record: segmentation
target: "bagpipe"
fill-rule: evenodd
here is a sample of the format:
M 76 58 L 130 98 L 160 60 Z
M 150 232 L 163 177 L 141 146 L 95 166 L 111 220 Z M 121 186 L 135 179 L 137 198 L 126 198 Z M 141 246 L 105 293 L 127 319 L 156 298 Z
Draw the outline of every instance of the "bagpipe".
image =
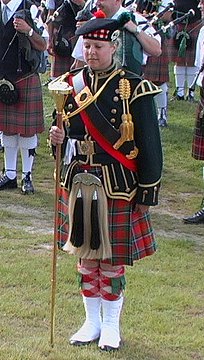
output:
M 167 25 L 163 26 L 158 30 L 156 31 L 154 35 L 156 35 L 162 33 L 162 32 L 165 33 L 169 30 L 167 29 L 171 29 L 173 28 L 180 23 L 181 23 L 185 20 L 186 20 L 195 15 L 195 11 L 192 9 L 189 10 L 189 11 L 182 16 L 174 20 L 170 21 Z
M 174 9 L 174 5 L 173 3 L 169 3 L 165 8 L 164 6 L 164 9 L 157 13 L 155 13 L 149 16 L 149 21 L 147 21 L 147 23 L 142 29 L 144 32 L 149 26 L 153 25 L 158 22 L 158 20 L 162 18 L 167 12 L 172 10 Z
M 64 16 L 67 8 L 69 4 L 76 18 L 77 14 L 77 12 L 75 12 L 74 8 L 71 2 L 72 1 L 67 0 L 63 0 L 65 1 L 54 11 L 53 15 L 50 16 L 46 23 L 48 25 L 52 22 L 56 22 L 54 21 L 60 22 Z M 85 5 L 81 12 L 85 12 L 83 13 L 90 11 L 94 8 L 94 1 L 92 0 L 88 0 Z
M 70 57 L 73 49 L 72 38 L 74 38 L 74 33 L 75 27 L 69 31 L 66 30 L 69 23 L 75 25 L 72 21 L 80 21 L 78 20 L 84 21 L 90 19 L 90 16 L 87 14 L 90 13 L 89 7 L 93 6 L 93 0 L 87 2 L 83 9 L 79 11 L 77 8 L 77 5 L 73 4 L 70 0 L 64 0 L 63 2 L 54 12 L 48 19 L 46 23 L 48 25 L 52 22 L 57 29 L 54 35 L 53 43 L 54 53 L 62 57 Z M 79 13 L 81 13 L 81 18 L 79 18 Z

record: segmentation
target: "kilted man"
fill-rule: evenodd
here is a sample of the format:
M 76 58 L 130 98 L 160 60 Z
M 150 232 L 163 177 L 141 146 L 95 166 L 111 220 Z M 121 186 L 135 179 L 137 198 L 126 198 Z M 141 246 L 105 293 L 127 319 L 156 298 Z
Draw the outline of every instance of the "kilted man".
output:
M 195 55 L 196 43 L 199 31 L 202 25 L 201 14 L 199 7 L 198 9 L 199 0 L 174 0 L 175 7 L 172 15 L 173 19 L 181 17 L 191 9 L 196 13 L 190 17 L 182 23 L 179 23 L 176 27 L 176 31 L 174 37 L 169 41 L 170 47 L 170 55 L 171 61 L 175 63 L 174 70 L 176 90 L 172 99 L 194 101 L 194 92 L 190 90 L 197 68 L 194 64 L 195 59 Z M 187 90 L 185 88 L 187 82 Z
M 43 30 L 38 28 L 33 19 L 37 13 L 37 7 L 21 0 L 1 0 L 1 10 L 2 14 L 1 18 L 0 47 L 0 129 L 3 133 L 2 140 L 4 148 L 4 172 L 0 179 L 0 190 L 17 188 L 17 161 L 18 151 L 20 148 L 22 163 L 22 173 L 21 190 L 23 194 L 29 194 L 34 192 L 34 188 L 32 182 L 32 170 L 35 151 L 37 144 L 37 134 L 43 132 L 44 128 L 43 119 L 43 109 L 41 85 L 39 76 L 37 72 L 40 62 L 41 54 L 46 48 L 46 42 L 42 35 Z
M 192 155 L 194 159 L 204 161 L 204 25 L 200 31 L 197 41 L 196 52 L 195 65 L 200 69 L 199 76 L 197 80 L 197 84 L 200 88 L 200 100 L 198 105 L 193 138 L 192 147 Z M 204 224 L 204 196 L 201 205 L 201 209 L 191 216 L 183 218 L 184 223 L 189 224 Z M 202 14 L 202 19 L 204 16 L 204 0 L 201 0 L 199 4 Z M 204 177 L 204 165 L 203 167 L 203 179 Z
M 84 57 L 87 64 L 83 69 L 65 75 L 64 79 L 74 88 L 72 94 L 68 96 L 66 104 L 67 120 L 64 131 L 56 126 L 51 126 L 50 135 L 52 144 L 61 144 L 65 138 L 67 142 L 63 161 L 61 194 L 59 204 L 59 243 L 65 240 L 63 250 L 78 256 L 78 271 L 80 276 L 81 292 L 86 314 L 85 324 L 70 338 L 71 345 L 85 345 L 97 339 L 99 348 L 104 351 L 116 350 L 120 347 L 121 341 L 119 325 L 124 296 L 125 280 L 125 265 L 132 265 L 137 260 L 153 254 L 157 248 L 150 219 L 149 206 L 157 205 L 162 166 L 162 152 L 154 96 L 160 91 L 157 86 L 124 69 L 115 62 L 114 57 L 118 44 L 119 29 L 130 19 L 127 13 L 115 20 L 104 18 L 90 20 L 76 31 L 76 35 L 83 35 Z M 57 87 L 57 82 L 52 85 Z

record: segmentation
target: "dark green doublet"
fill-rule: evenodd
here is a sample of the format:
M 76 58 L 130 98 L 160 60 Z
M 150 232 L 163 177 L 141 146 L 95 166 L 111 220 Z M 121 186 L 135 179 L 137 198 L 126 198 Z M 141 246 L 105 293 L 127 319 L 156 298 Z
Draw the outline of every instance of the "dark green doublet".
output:
M 82 70 L 85 83 L 93 96 L 103 85 L 110 77 L 111 79 L 90 105 L 84 111 L 88 113 L 90 118 L 94 117 L 94 124 L 98 125 L 102 117 L 106 125 L 103 135 L 111 143 L 109 129 L 114 131 L 120 134 L 120 126 L 122 122 L 123 104 L 119 92 L 119 82 L 121 78 L 128 79 L 130 84 L 129 108 L 134 126 L 134 140 L 125 142 L 119 149 L 124 155 L 129 154 L 129 149 L 135 146 L 138 150 L 138 155 L 132 161 L 137 163 L 137 171 L 130 170 L 114 157 L 109 154 L 90 135 L 84 125 L 79 112 L 75 115 L 70 117 L 66 122 L 66 129 L 67 133 L 66 142 L 70 139 L 76 139 L 75 145 L 75 154 L 73 154 L 70 165 L 63 163 L 61 172 L 62 178 L 62 184 L 70 190 L 73 177 L 77 172 L 84 171 L 80 165 L 91 165 L 91 171 L 100 177 L 108 197 L 116 199 L 124 199 L 129 201 L 134 198 L 137 203 L 148 205 L 156 205 L 158 201 L 158 194 L 160 183 L 162 167 L 162 152 L 156 112 L 154 101 L 154 95 L 159 93 L 160 91 L 155 85 L 131 72 L 122 69 L 119 71 L 114 65 L 104 72 L 92 72 L 87 66 Z M 68 96 L 65 108 L 65 113 L 72 114 L 78 108 L 73 94 Z M 66 81 L 72 85 L 72 79 L 76 72 L 68 74 Z M 94 106 L 94 112 L 91 111 Z

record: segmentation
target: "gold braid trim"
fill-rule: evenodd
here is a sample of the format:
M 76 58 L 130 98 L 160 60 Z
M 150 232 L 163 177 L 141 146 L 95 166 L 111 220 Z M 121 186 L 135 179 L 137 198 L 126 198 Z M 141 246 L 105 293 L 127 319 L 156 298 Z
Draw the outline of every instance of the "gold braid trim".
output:
M 162 92 L 162 88 L 161 90 L 158 86 L 151 82 L 145 79 L 146 80 L 142 80 L 136 87 L 134 91 L 130 101 L 129 104 L 130 104 L 140 97 L 151 94 L 158 94 Z
M 102 92 L 109 82 L 117 75 L 123 70 L 119 69 L 112 73 L 106 81 L 96 93 L 97 94 L 92 95 L 92 94 L 87 86 L 80 92 L 75 96 L 75 100 L 79 108 L 77 109 L 71 113 L 67 114 L 67 117 L 70 118 L 78 114 L 98 98 L 98 97 Z

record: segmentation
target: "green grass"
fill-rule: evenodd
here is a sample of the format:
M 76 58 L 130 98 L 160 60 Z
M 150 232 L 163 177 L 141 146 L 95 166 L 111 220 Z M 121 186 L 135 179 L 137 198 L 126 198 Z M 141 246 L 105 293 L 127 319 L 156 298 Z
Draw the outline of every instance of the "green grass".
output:
M 84 313 L 76 278 L 76 258 L 59 252 L 57 256 L 57 282 L 54 348 L 50 347 L 50 320 L 52 253 L 54 206 L 54 182 L 53 177 L 54 163 L 46 143 L 47 134 L 51 121 L 53 102 L 48 92 L 47 88 L 43 88 L 44 96 L 46 131 L 40 137 L 40 143 L 35 160 L 33 176 L 36 192 L 34 196 L 22 196 L 19 189 L 11 191 L 2 191 L 0 195 L 0 221 L 1 225 L 0 236 L 1 245 L 0 250 L 0 360 L 93 360 L 97 359 L 140 360 L 204 360 L 204 288 L 203 283 L 204 263 L 203 259 L 204 251 L 203 243 L 204 229 L 202 225 L 194 226 L 182 224 L 183 215 L 189 215 L 198 209 L 203 195 L 202 163 L 191 158 L 191 147 L 196 105 L 185 102 L 169 102 L 169 128 L 161 130 L 164 158 L 164 168 L 159 207 L 152 209 L 152 218 L 158 242 L 158 250 L 155 255 L 138 262 L 132 267 L 127 268 L 127 288 L 125 294 L 125 302 L 121 320 L 122 336 L 125 344 L 120 351 L 112 354 L 101 353 L 95 344 L 82 348 L 71 347 L 68 343 L 68 339 L 84 321 Z M 3 164 L 3 155 L 0 153 L 0 169 Z M 170 86 L 170 95 L 173 91 L 172 80 Z M 19 159 L 19 182 L 21 164 Z

